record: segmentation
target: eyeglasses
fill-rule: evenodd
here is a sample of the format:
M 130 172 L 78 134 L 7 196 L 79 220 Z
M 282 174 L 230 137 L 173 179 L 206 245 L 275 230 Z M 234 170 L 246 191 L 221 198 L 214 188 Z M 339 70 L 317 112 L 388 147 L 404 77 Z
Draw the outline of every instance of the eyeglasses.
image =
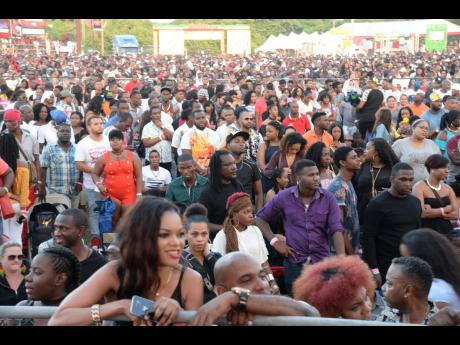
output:
M 426 127 L 417 126 L 417 128 L 427 131 L 430 130 L 428 129 L 430 128 Z
M 9 261 L 12 261 L 16 259 L 17 258 L 18 260 L 22 260 L 25 259 L 25 256 L 21 254 L 22 255 L 10 255 L 7 257 Z

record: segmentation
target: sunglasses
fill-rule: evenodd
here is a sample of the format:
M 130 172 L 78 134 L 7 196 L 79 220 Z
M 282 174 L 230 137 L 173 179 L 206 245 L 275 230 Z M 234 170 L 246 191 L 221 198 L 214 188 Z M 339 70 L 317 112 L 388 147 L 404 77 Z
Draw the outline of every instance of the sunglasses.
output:
M 10 255 L 7 257 L 9 261 L 12 261 L 16 259 L 17 258 L 18 260 L 22 260 L 25 259 L 25 256 L 21 254 L 22 255 Z

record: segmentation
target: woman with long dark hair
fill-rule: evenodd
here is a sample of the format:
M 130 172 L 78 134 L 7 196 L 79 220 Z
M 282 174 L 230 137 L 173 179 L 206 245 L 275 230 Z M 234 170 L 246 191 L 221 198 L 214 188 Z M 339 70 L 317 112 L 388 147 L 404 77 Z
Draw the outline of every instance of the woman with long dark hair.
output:
M 118 315 L 126 315 L 136 324 L 151 324 L 150 320 L 143 320 L 130 313 L 131 298 L 135 295 L 156 301 L 153 318 L 157 326 L 168 325 L 172 323 L 181 309 L 195 310 L 203 304 L 203 282 L 201 276 L 191 269 L 178 265 L 185 244 L 183 225 L 177 207 L 164 199 L 148 196 L 136 203 L 119 225 L 120 260 L 111 261 L 94 274 L 81 286 L 67 296 L 49 321 L 49 325 L 84 325 L 99 324 L 101 319 L 105 319 Z M 97 304 L 105 297 L 107 302 L 102 305 Z
M 382 138 L 390 145 L 392 144 L 391 127 L 391 115 L 392 117 L 391 111 L 387 108 L 381 108 L 376 112 L 375 117 L 375 121 L 374 125 L 370 134 L 373 138 Z
M 460 311 L 460 259 L 456 254 L 455 249 L 446 237 L 431 229 L 425 228 L 411 231 L 402 237 L 400 248 L 401 255 L 418 257 L 424 260 L 431 266 L 434 277 L 428 298 L 438 306 L 438 308 L 442 308 L 448 305 Z
M 84 136 L 89 134 L 83 126 L 83 115 L 79 111 L 75 111 L 71 113 L 70 120 L 73 131 L 75 140 L 75 144 L 77 144 L 83 137 Z
M 368 203 L 376 196 L 391 186 L 390 177 L 392 168 L 399 160 L 388 143 L 383 138 L 376 138 L 371 140 L 367 143 L 365 153 L 366 159 L 355 177 L 356 185 L 356 189 L 358 200 L 358 213 L 360 221 L 360 225 L 364 223 L 364 212 Z
M 254 91 L 250 91 L 246 93 L 244 97 L 244 104 L 248 110 L 254 113 L 255 113 L 256 94 L 256 92 Z
M 217 127 L 217 115 L 215 111 L 215 107 L 213 102 L 209 100 L 206 100 L 203 105 L 204 110 L 206 115 L 207 122 L 207 126 L 215 131 Z
M 289 186 L 295 185 L 297 181 L 295 175 L 292 170 L 298 160 L 302 160 L 305 153 L 306 141 L 298 132 L 294 132 L 284 136 L 280 143 L 280 150 L 274 153 L 267 165 L 264 171 L 264 175 L 270 178 L 273 170 L 277 168 L 288 168 L 289 176 L 290 181 Z
M 271 158 L 280 148 L 280 143 L 282 138 L 284 134 L 284 126 L 280 122 L 276 121 L 270 121 L 266 126 L 266 131 L 264 141 L 259 145 L 259 149 L 257 153 L 257 164 L 260 170 L 264 171 L 267 165 Z M 265 193 L 273 186 L 268 177 L 262 174 L 261 178 L 262 182 L 263 192 Z
M 42 126 L 48 124 L 52 119 L 49 108 L 43 103 L 38 103 L 33 106 L 34 121 L 33 125 L 35 128 L 37 133 L 40 126 Z
M 327 189 L 332 181 L 336 175 L 333 169 L 332 164 L 331 152 L 326 146 L 323 142 L 317 142 L 308 149 L 305 158 L 311 160 L 315 163 L 318 168 L 320 174 L 321 188 Z
M 273 171 L 271 180 L 273 185 L 273 188 L 272 188 L 268 191 L 266 195 L 265 204 L 266 204 L 274 198 L 280 191 L 284 190 L 288 186 L 289 182 L 289 172 L 286 168 L 280 169 L 278 168 Z

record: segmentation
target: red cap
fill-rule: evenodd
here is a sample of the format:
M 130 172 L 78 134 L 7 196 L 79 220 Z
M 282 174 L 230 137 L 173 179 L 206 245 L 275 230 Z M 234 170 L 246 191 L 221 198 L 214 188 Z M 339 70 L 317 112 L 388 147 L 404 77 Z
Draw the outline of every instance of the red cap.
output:
M 228 210 L 232 205 L 235 201 L 243 197 L 246 197 L 250 198 L 250 197 L 247 193 L 241 192 L 238 192 L 234 193 L 228 197 L 226 205 L 226 209 Z
M 21 119 L 20 113 L 18 110 L 12 109 L 6 110 L 3 116 L 3 119 L 6 120 L 14 120 L 19 122 Z

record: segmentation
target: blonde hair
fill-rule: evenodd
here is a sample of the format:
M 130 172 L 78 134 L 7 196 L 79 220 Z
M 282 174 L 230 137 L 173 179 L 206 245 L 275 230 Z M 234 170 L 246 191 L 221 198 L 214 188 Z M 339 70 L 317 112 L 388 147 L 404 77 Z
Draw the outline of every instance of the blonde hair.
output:
M 21 244 L 14 242 L 9 242 L 0 246 L 0 257 L 2 257 L 3 258 L 7 249 L 10 248 L 15 247 L 19 247 L 21 250 L 22 248 Z

